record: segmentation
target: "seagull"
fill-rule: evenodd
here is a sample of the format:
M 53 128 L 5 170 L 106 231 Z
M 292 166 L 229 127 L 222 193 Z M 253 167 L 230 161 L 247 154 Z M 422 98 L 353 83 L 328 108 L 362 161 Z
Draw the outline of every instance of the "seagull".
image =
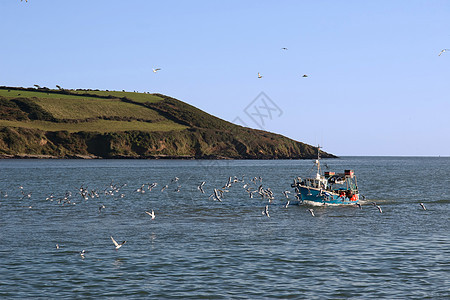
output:
M 231 187 L 232 178 L 231 175 L 228 179 L 227 183 L 222 187 L 223 189 Z
M 80 253 L 81 258 L 84 259 L 85 258 L 84 253 L 85 255 L 85 250 L 83 249 Z
M 59 249 L 60 248 L 59 244 L 56 244 L 56 249 Z
M 290 202 L 290 200 L 288 200 L 284 207 L 287 208 L 289 206 Z
M 144 188 L 145 184 L 142 184 L 141 187 L 136 190 L 136 192 L 143 193 L 145 193 L 145 189 Z
M 266 205 L 264 211 L 262 211 L 262 215 L 265 215 L 270 218 L 269 212 L 268 209 L 268 205 Z
M 105 205 L 101 205 L 99 208 L 99 213 L 100 213 L 102 209 L 106 208 Z
M 356 203 L 355 205 L 361 209 L 362 209 L 362 207 L 360 203 Z
M 310 212 L 313 217 L 315 217 L 315 215 L 313 209 L 309 209 L 308 211 Z
M 147 211 L 144 212 L 149 215 L 149 217 L 150 215 L 152 220 L 155 219 L 155 214 L 153 208 L 151 212 L 151 213 Z
M 301 77 L 307 78 L 305 77 L 307 77 L 309 76 L 305 74 Z
M 120 243 L 120 244 L 116 242 L 112 236 L 111 235 L 111 239 L 115 246 L 115 250 L 117 250 L 123 246 L 127 241 L 124 241 Z
M 258 71 L 258 77 L 259 79 L 263 77 Z
M 289 198 L 288 194 L 290 194 L 290 191 L 284 191 L 282 192 L 284 196 L 288 199 Z
M 202 181 L 198 187 L 196 188 L 203 193 L 205 193 L 203 189 L 203 185 L 205 184 L 205 181 Z
M 221 194 L 218 193 L 222 191 L 221 190 L 215 189 L 214 189 L 213 193 L 208 197 L 211 198 L 211 197 L 215 200 L 220 201 L 218 202 L 222 202 L 221 198 Z
M 155 181 L 154 183 L 148 185 L 148 190 L 151 191 L 152 191 L 152 189 L 158 185 Z
M 284 47 L 282 47 L 281 50 L 288 50 L 288 48 Z
M 160 70 L 162 69 L 160 68 L 154 68 L 152 69 L 154 73 L 155 73 Z
M 380 206 L 376 205 L 376 208 L 380 211 L 378 212 L 382 213 L 382 210 Z
M 420 203 L 420 206 L 424 209 L 422 210 L 427 210 L 424 204 L 422 203 Z
M 449 51 L 449 49 L 442 49 L 438 55 L 438 56 L 442 56 L 440 55 L 447 51 Z

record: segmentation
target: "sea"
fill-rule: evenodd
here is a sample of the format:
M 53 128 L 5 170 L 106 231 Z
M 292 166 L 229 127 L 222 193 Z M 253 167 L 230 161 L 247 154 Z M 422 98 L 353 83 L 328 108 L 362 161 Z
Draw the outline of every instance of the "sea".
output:
M 324 170 L 340 172 L 353 168 L 357 177 L 360 194 L 366 196 L 362 207 L 314 207 L 314 218 L 306 205 L 296 205 L 292 183 L 294 178 L 314 173 L 314 161 L 308 160 L 69 160 L 0 159 L 0 299 L 58 298 L 89 298 L 224 299 L 450 299 L 450 157 L 343 157 L 320 160 Z M 246 189 L 256 190 L 261 186 L 273 192 L 274 198 L 271 202 L 255 193 L 252 199 Z M 219 202 L 211 196 L 215 189 L 225 190 Z M 117 251 L 111 237 L 119 243 L 126 241 Z M 262 213 L 267 204 L 270 218 Z M 231 187 L 224 188 L 231 176 Z M 146 212 L 155 212 L 154 220 Z M 198 187 L 204 180 L 203 193 Z M 382 207 L 382 214 L 372 203 Z M 282 194 L 290 190 L 289 199 Z M 288 199 L 292 203 L 285 208 Z

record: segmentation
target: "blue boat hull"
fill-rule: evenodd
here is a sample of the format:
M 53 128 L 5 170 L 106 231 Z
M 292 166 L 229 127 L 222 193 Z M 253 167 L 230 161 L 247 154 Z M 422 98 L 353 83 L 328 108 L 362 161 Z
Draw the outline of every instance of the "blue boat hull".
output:
M 358 195 L 355 195 L 354 200 L 352 200 L 345 196 L 340 196 L 334 193 L 329 192 L 311 188 L 299 187 L 299 191 L 298 196 L 303 204 L 314 205 L 354 205 L 358 203 L 359 199 Z

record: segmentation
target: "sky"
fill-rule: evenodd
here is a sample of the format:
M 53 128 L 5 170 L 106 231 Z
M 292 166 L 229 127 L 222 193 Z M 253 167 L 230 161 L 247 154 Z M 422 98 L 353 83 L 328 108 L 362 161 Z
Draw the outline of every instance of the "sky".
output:
M 438 55 L 442 49 L 450 48 L 450 0 L 305 1 L 236 1 L 64 0 L 0 0 L 0 85 L 31 87 L 35 84 L 50 87 L 137 91 L 165 94 L 186 102 L 225 120 L 250 127 L 274 132 L 311 145 L 320 144 L 325 151 L 341 156 L 450 156 L 450 51 Z M 162 68 L 156 74 L 151 68 Z

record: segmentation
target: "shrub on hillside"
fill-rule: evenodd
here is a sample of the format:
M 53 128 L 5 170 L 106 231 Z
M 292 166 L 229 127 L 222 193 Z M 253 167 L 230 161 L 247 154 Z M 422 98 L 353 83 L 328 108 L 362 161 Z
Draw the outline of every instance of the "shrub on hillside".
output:
M 10 101 L 12 101 L 23 111 L 27 113 L 29 119 L 34 120 L 55 121 L 56 119 L 50 113 L 45 110 L 40 106 L 31 100 L 26 98 L 17 98 Z

